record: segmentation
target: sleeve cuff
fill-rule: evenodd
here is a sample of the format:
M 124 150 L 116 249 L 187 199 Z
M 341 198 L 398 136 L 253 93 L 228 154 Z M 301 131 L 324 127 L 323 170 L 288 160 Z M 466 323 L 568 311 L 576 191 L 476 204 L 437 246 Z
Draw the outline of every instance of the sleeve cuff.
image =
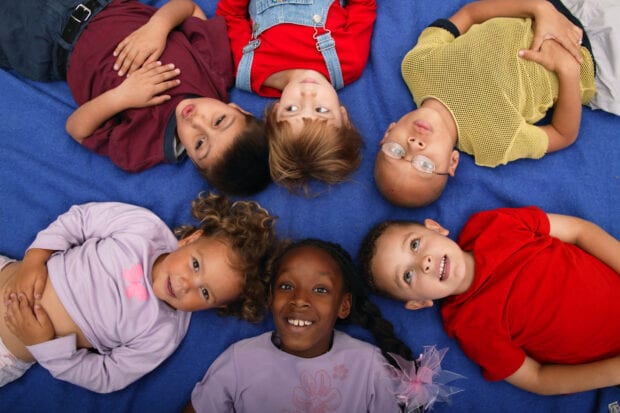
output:
M 71 335 L 61 337 L 38 344 L 30 346 L 26 346 L 35 359 L 39 362 L 61 358 L 70 358 L 72 354 L 74 354 L 77 348 L 76 343 L 76 334 L 69 334 Z
M 451 33 L 455 38 L 459 37 L 460 33 L 458 29 L 454 24 L 454 23 L 447 19 L 438 19 L 429 25 L 429 27 L 435 27 L 444 29 Z

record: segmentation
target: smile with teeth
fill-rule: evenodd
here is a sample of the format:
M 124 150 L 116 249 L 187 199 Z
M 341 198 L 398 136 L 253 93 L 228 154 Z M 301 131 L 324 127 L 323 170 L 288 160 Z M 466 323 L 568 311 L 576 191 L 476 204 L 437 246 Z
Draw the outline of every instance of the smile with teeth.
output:
M 305 320 L 288 318 L 287 321 L 288 323 L 297 327 L 304 327 L 309 326 L 313 324 L 313 322 Z
M 444 255 L 440 263 L 439 270 L 439 280 L 441 281 L 444 279 L 445 273 L 447 256 Z

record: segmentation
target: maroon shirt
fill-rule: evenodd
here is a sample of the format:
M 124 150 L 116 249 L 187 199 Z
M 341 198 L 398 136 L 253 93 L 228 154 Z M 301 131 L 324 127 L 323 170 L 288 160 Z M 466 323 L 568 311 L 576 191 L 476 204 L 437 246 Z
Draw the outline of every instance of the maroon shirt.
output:
M 98 153 L 109 157 L 119 167 L 130 172 L 137 172 L 163 162 L 174 163 L 180 161 L 174 154 L 173 146 L 176 127 L 175 108 L 180 101 L 188 97 L 209 97 L 228 102 L 227 89 L 233 85 L 233 65 L 224 18 L 218 17 L 205 21 L 190 16 L 183 24 L 172 31 L 168 37 L 167 45 L 160 59 L 164 64 L 173 63 L 181 70 L 180 85 L 165 92 L 173 97 L 161 105 L 124 111 L 103 123 L 94 134 L 83 141 L 83 145 Z M 106 91 L 119 85 L 123 79 L 112 68 L 116 59 L 112 54 L 119 42 L 132 32 L 144 25 L 155 12 L 155 8 L 136 1 L 115 0 L 94 17 L 81 34 L 70 57 L 67 74 L 67 81 L 77 104 L 81 105 Z

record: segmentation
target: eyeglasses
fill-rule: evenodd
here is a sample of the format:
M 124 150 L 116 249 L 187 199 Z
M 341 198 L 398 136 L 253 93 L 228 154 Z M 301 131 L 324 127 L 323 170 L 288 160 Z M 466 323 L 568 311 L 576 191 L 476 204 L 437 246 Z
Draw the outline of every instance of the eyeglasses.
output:
M 435 171 L 435 163 L 429 158 L 423 155 L 419 154 L 411 158 L 411 163 L 414 168 L 419 171 L 426 174 L 445 175 L 449 175 L 449 172 L 441 173 Z M 404 159 L 406 155 L 405 149 L 399 144 L 395 142 L 386 142 L 381 145 L 381 151 L 387 156 L 394 159 Z

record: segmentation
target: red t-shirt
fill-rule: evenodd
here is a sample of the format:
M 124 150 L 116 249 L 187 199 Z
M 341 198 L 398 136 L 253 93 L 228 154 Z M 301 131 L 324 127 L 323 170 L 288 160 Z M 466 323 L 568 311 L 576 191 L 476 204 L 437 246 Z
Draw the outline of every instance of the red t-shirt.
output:
M 232 86 L 234 76 L 232 59 L 224 20 L 219 17 L 205 21 L 191 16 L 168 35 L 167 45 L 160 59 L 164 64 L 173 63 L 182 71 L 178 77 L 181 81 L 180 85 L 165 92 L 173 98 L 160 105 L 144 108 L 127 110 L 108 120 L 91 136 L 83 141 L 83 145 L 96 152 L 109 157 L 117 165 L 126 171 L 137 172 L 163 162 L 177 162 L 173 147 L 176 122 L 174 111 L 179 102 L 189 96 L 209 97 L 228 101 L 227 89 Z M 123 79 L 112 69 L 115 59 L 113 52 L 118 43 L 135 30 L 144 25 L 157 9 L 135 1 L 115 0 L 94 17 L 81 34 L 70 57 L 67 74 L 68 84 L 78 105 L 83 104 L 106 91 L 119 85 Z
M 475 278 L 471 287 L 465 293 L 444 299 L 441 311 L 447 333 L 458 341 L 466 355 L 482 367 L 484 377 L 489 380 L 502 380 L 514 373 L 523 364 L 526 354 L 541 363 L 578 364 L 607 358 L 620 354 L 620 330 L 618 326 L 620 307 L 617 303 L 620 292 L 620 275 L 597 259 L 574 245 L 565 243 L 549 235 L 550 226 L 546 213 L 535 207 L 491 210 L 473 215 L 460 234 L 459 243 L 464 251 L 473 251 L 475 262 Z
M 271 75 L 277 72 L 290 69 L 312 69 L 321 73 L 329 79 L 329 74 L 322 55 L 316 48 L 316 42 L 313 38 L 314 28 L 290 24 L 279 24 L 267 30 L 260 35 L 260 45 L 254 52 L 251 79 L 252 90 L 263 96 L 272 97 L 280 97 L 281 91 L 263 86 L 266 79 Z M 373 26 L 376 16 L 376 7 L 375 0 L 350 0 L 344 9 L 337 0 L 330 6 L 325 27 L 331 31 L 339 60 L 345 86 L 361 76 L 369 54 Z M 225 17 L 236 69 L 242 56 L 242 51 L 252 38 L 252 23 L 248 15 L 248 0 L 220 0 L 218 4 L 216 14 Z M 318 35 L 325 33 L 324 29 L 318 29 Z

